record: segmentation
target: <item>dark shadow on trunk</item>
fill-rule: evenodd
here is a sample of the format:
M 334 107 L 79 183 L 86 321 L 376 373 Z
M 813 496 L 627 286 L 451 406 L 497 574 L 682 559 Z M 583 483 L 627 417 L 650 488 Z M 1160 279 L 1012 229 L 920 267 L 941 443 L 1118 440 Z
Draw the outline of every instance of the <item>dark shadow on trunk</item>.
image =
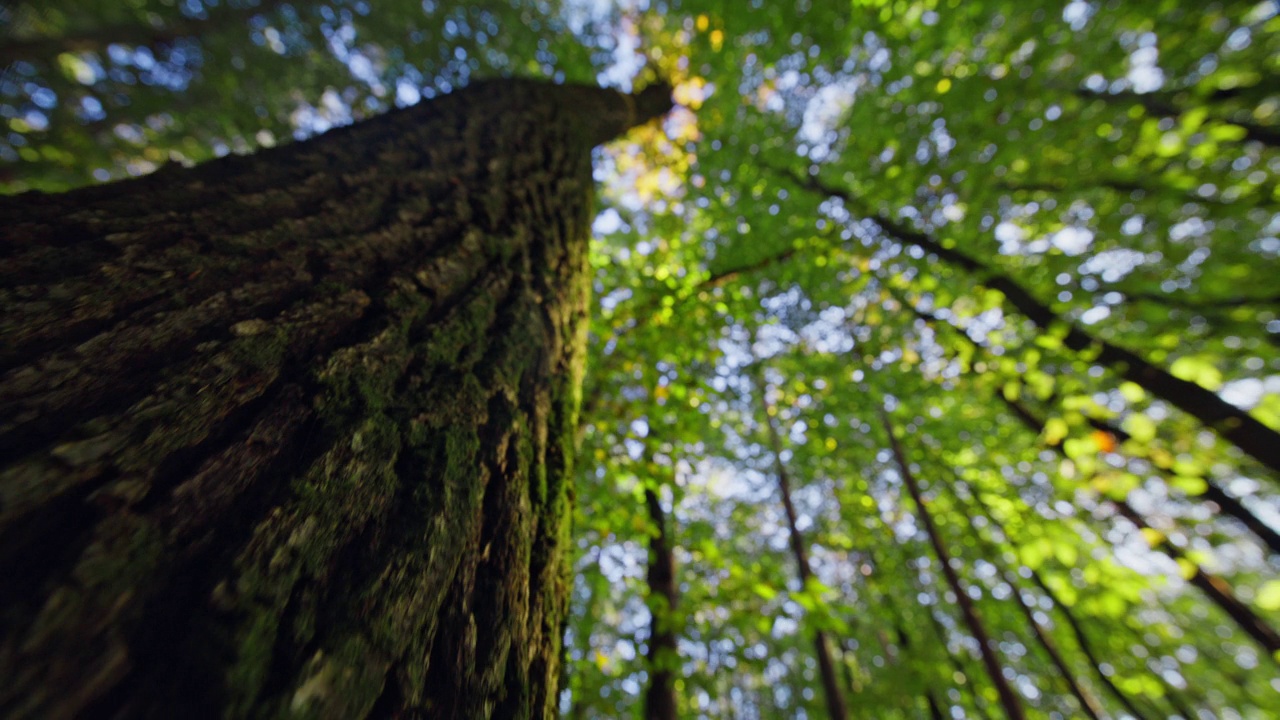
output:
M 590 87 L 496 80 L 286 147 L 63 194 L 0 198 L 0 323 L 5 339 L 0 380 L 0 578 L 0 707 L 6 717 L 177 717 L 196 706 L 214 717 L 279 716 L 302 712 L 345 718 L 399 714 L 448 718 L 544 716 L 554 710 L 568 582 L 566 565 L 572 455 L 588 302 L 593 146 L 666 111 L 671 100 L 663 87 L 632 96 Z

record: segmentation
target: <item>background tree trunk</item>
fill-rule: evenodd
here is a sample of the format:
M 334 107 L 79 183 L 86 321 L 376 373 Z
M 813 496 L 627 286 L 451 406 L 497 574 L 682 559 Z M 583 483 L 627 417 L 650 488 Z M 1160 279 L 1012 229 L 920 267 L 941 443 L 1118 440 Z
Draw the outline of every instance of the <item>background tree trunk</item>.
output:
M 650 682 L 646 689 L 644 715 L 646 720 L 674 720 L 677 716 L 677 701 L 675 687 L 676 673 L 672 667 L 678 668 L 678 641 L 675 622 L 678 598 L 678 588 L 673 544 L 657 487 L 645 487 L 645 499 L 648 516 L 655 529 L 650 538 L 647 577 L 651 618 L 647 655 Z
M 589 288 L 590 148 L 669 109 L 669 89 L 657 87 L 633 97 L 593 88 L 499 80 L 280 149 L 61 195 L 29 194 L 0 200 L 0 578 L 0 714 L 13 718 L 255 716 L 545 717 L 554 714 L 566 596 L 570 476 Z

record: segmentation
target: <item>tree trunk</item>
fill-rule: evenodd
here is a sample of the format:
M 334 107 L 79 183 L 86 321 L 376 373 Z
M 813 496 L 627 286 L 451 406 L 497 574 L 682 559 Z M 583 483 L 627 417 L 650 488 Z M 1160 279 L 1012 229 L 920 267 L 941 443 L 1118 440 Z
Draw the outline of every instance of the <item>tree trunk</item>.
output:
M 589 289 L 590 148 L 669 108 L 665 87 L 631 97 L 593 88 L 498 80 L 290 146 L 70 193 L 0 198 L 0 501 L 0 714 L 13 718 L 252 716 L 550 717 L 555 711 L 568 577 L 569 489 Z
M 1003 274 L 986 264 L 944 244 L 928 234 L 914 230 L 868 208 L 854 194 L 826 184 L 815 177 L 786 173 L 797 183 L 810 190 L 838 198 L 873 221 L 889 236 L 899 242 L 917 247 L 965 271 L 976 275 L 986 287 L 1000 291 L 1012 306 L 1043 330 L 1060 334 L 1063 345 L 1077 352 L 1089 350 L 1096 352 L 1096 362 L 1199 420 L 1206 426 L 1275 473 L 1280 473 L 1280 433 L 1203 386 L 1177 377 L 1133 352 L 1095 337 L 1061 317 L 1010 276 Z
M 647 574 L 649 607 L 652 617 L 647 657 L 650 680 L 645 696 L 645 720 L 676 720 L 677 706 L 674 684 L 675 674 L 673 667 L 679 663 L 674 614 L 678 598 L 673 548 L 660 498 L 655 487 L 645 487 L 645 499 L 649 518 L 654 527 L 650 540 Z
M 1242 501 L 1232 496 L 1213 478 L 1207 475 L 1194 476 L 1205 484 L 1205 490 L 1198 496 L 1188 496 L 1193 500 L 1198 497 L 1212 502 L 1218 507 L 1210 509 L 1233 517 L 1251 531 L 1274 554 L 1280 555 L 1280 534 L 1247 508 Z M 988 348 L 948 322 L 940 320 L 934 315 L 916 307 L 905 298 L 890 290 L 890 294 L 914 315 L 935 329 L 941 327 L 951 329 L 953 335 L 977 350 L 985 352 Z M 1025 405 L 1015 400 L 1011 400 L 1001 392 L 997 391 L 998 399 L 1025 424 L 1040 426 L 1039 421 Z M 1096 429 L 1110 434 L 1122 443 L 1130 439 L 1130 435 L 1117 425 L 1094 417 L 1085 417 L 1085 421 Z M 1163 466 L 1151 459 L 1151 465 L 1166 479 L 1166 486 L 1171 487 L 1174 475 L 1170 467 Z M 1049 402 L 1057 402 L 1051 397 Z
M 1002 667 L 996 654 L 995 645 L 987 632 L 976 607 L 963 586 L 957 573 L 951 565 L 951 556 L 939 533 L 914 476 L 910 471 L 906 457 L 887 413 L 881 409 L 881 420 L 888 437 L 891 451 L 908 492 L 917 508 L 919 518 L 938 559 L 941 572 L 955 597 L 966 626 L 979 645 L 980 656 L 989 677 L 996 689 L 1003 709 L 1009 718 L 1020 719 L 1026 717 L 1021 701 L 1004 676 Z
M 803 535 L 798 527 L 798 518 L 792 498 L 790 477 L 781 455 L 783 449 L 781 437 L 774 419 L 776 411 L 767 397 L 767 387 L 762 373 L 758 373 L 753 379 L 761 400 L 761 409 L 775 463 L 775 472 L 787 522 L 790 546 L 798 567 L 798 575 L 802 588 L 806 587 L 813 574 Z M 824 689 L 824 698 L 829 720 L 845 720 L 849 714 L 839 682 L 830 641 L 825 631 L 817 630 L 814 636 L 814 648 Z
M 1262 647 L 1268 657 L 1280 665 L 1280 633 L 1236 596 L 1230 584 L 1218 576 L 1208 573 L 1197 563 L 1191 560 L 1162 533 L 1158 533 L 1159 539 L 1151 544 L 1151 549 L 1163 553 L 1190 571 L 1187 581 L 1205 594 L 1209 600 L 1220 608 Z M 1125 500 L 1101 495 L 1100 500 L 1134 525 L 1139 530 L 1150 529 L 1150 523 Z M 997 392 L 996 397 L 1005 402 L 1013 414 L 1031 431 L 1037 434 L 1042 434 L 1046 424 L 1021 405 Z M 1061 443 L 1051 446 L 1053 451 L 1063 458 L 1068 459 Z

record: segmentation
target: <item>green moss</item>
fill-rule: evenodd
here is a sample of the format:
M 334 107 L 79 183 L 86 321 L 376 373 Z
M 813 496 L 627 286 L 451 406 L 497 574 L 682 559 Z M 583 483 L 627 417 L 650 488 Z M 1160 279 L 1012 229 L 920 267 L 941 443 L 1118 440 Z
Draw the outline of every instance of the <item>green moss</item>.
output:
M 393 497 L 398 483 L 395 466 L 401 446 L 398 424 L 385 415 L 375 414 L 366 418 L 318 462 L 295 486 L 300 502 L 299 509 L 312 514 L 318 524 L 321 535 L 317 540 L 323 540 L 323 535 L 354 523 L 363 522 L 384 509 L 383 504 Z M 300 548 L 304 556 L 309 555 L 305 551 L 310 541 Z
M 86 585 L 98 588 L 112 588 L 108 595 L 133 591 L 136 586 L 152 576 L 162 557 L 165 549 L 164 536 L 152 522 L 140 516 L 129 514 L 121 514 L 105 518 L 98 528 L 97 539 L 85 552 L 75 570 L 76 579 Z
M 288 353 L 290 339 L 288 329 L 280 326 L 268 326 L 264 332 L 236 339 L 230 343 L 225 351 L 237 366 L 261 370 L 279 368 Z
M 242 625 L 236 639 L 236 659 L 226 675 L 229 699 L 226 717 L 240 718 L 249 716 L 251 710 L 259 704 L 258 699 L 268 675 L 279 629 L 279 611 L 274 608 L 259 607 L 253 608 L 247 621 Z
M 319 651 L 307 665 L 290 699 L 286 715 L 293 718 L 331 718 L 335 720 L 365 717 L 376 701 L 384 686 L 389 663 L 360 636 L 348 636 L 330 656 Z
M 517 436 L 518 460 L 521 471 L 528 474 L 530 481 L 530 498 L 535 508 L 541 508 L 547 501 L 548 486 L 547 477 L 547 470 L 545 462 L 538 462 L 535 451 L 533 432 L 527 429 L 525 423 L 519 422 L 514 430 Z
M 353 419 L 383 413 L 391 406 L 395 392 L 395 386 L 409 358 L 401 334 L 389 329 L 368 343 L 339 351 L 333 355 L 318 377 L 324 388 L 319 404 L 322 417 L 330 427 L 337 429 L 349 427 Z

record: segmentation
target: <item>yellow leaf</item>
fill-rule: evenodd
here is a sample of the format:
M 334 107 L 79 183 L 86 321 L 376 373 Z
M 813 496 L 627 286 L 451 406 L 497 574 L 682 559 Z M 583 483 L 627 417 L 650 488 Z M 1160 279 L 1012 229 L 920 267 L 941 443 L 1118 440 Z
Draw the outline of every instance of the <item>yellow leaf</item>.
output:
M 1132 382 L 1124 382 L 1118 387 L 1122 395 L 1129 403 L 1137 403 L 1142 401 L 1145 397 L 1145 392 L 1142 387 Z
M 1164 534 L 1158 530 L 1151 528 L 1142 528 L 1140 532 L 1150 547 L 1154 548 L 1164 542 L 1165 538 Z
M 937 92 L 940 94 L 945 94 L 951 89 L 952 83 L 949 78 L 944 78 L 939 80 L 936 86 Z
M 723 31 L 717 29 L 710 33 L 709 37 L 713 51 L 718 52 L 720 51 L 723 44 L 724 36 Z
M 1122 426 L 1127 433 L 1136 441 L 1144 444 L 1149 442 L 1155 438 L 1156 432 L 1156 426 L 1155 422 L 1145 415 L 1140 413 L 1133 413 L 1126 417 Z
M 1054 417 L 1048 420 L 1045 424 L 1043 433 L 1045 443 L 1052 446 L 1057 445 L 1068 435 L 1069 429 L 1066 422 L 1063 419 Z
M 1170 484 L 1174 487 L 1182 491 L 1191 496 L 1197 496 L 1203 494 L 1207 488 L 1207 483 L 1203 478 L 1194 476 L 1176 475 L 1172 480 Z
M 1263 585 L 1257 592 L 1255 602 L 1260 609 L 1268 611 L 1280 610 L 1280 580 L 1272 580 Z

